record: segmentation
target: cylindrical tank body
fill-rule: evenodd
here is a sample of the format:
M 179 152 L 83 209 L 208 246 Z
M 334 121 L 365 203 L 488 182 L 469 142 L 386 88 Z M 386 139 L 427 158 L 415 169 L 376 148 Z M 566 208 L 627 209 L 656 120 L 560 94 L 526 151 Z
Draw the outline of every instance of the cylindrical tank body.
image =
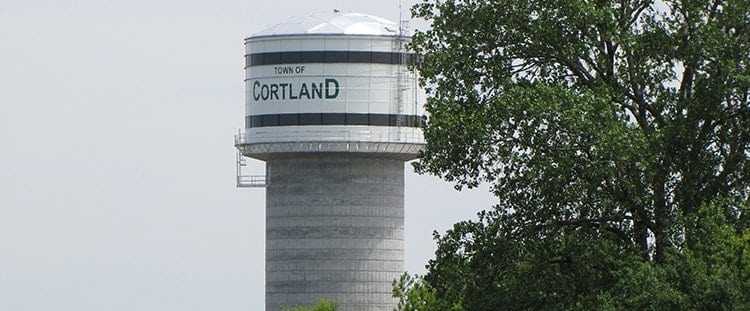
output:
M 266 311 L 276 311 L 285 306 L 310 305 L 324 298 L 336 300 L 341 310 L 393 310 L 398 302 L 391 295 L 391 282 L 403 272 L 403 195 L 404 161 L 414 159 L 424 143 L 421 127 L 423 112 L 417 102 L 422 93 L 416 88 L 416 78 L 406 65 L 412 54 L 402 49 L 409 38 L 402 35 L 397 24 L 384 19 L 363 14 L 334 12 L 298 18 L 273 26 L 246 39 L 246 96 L 245 133 L 237 143 L 243 155 L 266 161 L 268 186 L 266 190 Z
M 298 152 L 370 152 L 403 153 L 407 159 L 416 153 L 415 148 L 424 143 L 420 126 L 423 113 L 417 102 L 418 91 L 414 74 L 408 70 L 406 64 L 412 55 L 403 50 L 403 45 L 410 38 L 399 35 L 397 24 L 361 13 L 314 15 L 279 24 L 246 39 L 246 114 L 245 119 L 246 141 L 252 143 L 249 147 L 253 157 L 262 159 L 277 153 Z

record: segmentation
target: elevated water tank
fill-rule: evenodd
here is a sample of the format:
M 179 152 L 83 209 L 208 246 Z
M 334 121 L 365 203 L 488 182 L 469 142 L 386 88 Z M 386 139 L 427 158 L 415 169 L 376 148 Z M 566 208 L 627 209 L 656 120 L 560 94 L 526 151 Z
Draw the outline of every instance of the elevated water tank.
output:
M 265 159 L 277 153 L 312 152 L 346 152 L 383 153 L 401 159 L 413 159 L 424 140 L 420 127 L 424 113 L 418 99 L 422 94 L 416 86 L 416 76 L 405 66 L 413 55 L 404 50 L 404 44 L 410 39 L 399 32 L 399 25 L 386 19 L 358 13 L 334 13 L 301 17 L 273 26 L 246 39 L 246 98 L 245 135 L 241 138 L 244 154 L 259 159 Z
M 310 305 L 324 298 L 336 300 L 340 310 L 393 310 L 398 304 L 391 294 L 391 282 L 403 273 L 404 241 L 404 161 L 414 159 L 424 143 L 421 127 L 423 120 L 422 101 L 423 93 L 418 90 L 414 73 L 408 70 L 407 62 L 414 56 L 403 48 L 409 39 L 395 22 L 365 14 L 332 12 L 291 19 L 246 38 L 246 75 L 245 132 L 236 138 L 235 144 L 244 156 L 266 161 L 266 303 L 266 310 L 279 311 L 285 306 Z

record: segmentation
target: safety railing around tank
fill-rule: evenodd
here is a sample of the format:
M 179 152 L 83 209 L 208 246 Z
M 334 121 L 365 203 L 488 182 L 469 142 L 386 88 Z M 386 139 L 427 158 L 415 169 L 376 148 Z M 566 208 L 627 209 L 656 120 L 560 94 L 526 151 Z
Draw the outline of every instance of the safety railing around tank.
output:
M 237 175 L 237 187 L 242 188 L 267 187 L 268 185 L 268 180 L 266 176 L 262 175 Z
M 323 131 L 264 131 L 242 132 L 235 135 L 235 146 L 246 144 L 250 142 L 257 143 L 292 142 L 310 142 L 314 141 L 325 142 L 369 142 L 392 143 L 411 143 L 420 144 L 424 143 L 424 137 L 420 130 L 415 129 L 411 130 L 402 130 L 396 133 L 391 132 L 373 131 L 353 131 L 349 130 L 333 131 L 329 130 Z
M 264 175 L 246 175 L 244 171 L 247 166 L 247 161 L 239 149 L 237 149 L 236 158 L 236 187 L 241 188 L 254 188 L 267 187 L 269 183 L 268 182 L 268 178 Z

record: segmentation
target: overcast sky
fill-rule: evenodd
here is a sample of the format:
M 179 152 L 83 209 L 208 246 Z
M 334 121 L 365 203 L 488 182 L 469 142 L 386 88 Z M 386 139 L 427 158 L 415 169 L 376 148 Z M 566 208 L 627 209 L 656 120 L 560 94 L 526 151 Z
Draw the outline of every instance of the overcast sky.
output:
M 262 310 L 264 295 L 264 190 L 234 188 L 235 152 L 232 135 L 243 125 L 243 38 L 285 18 L 336 8 L 398 20 L 398 0 L 372 1 L 98 0 L 0 0 L 0 310 L 18 311 L 155 310 Z M 430 232 L 449 228 L 456 221 L 473 217 L 476 211 L 490 206 L 493 201 L 486 190 L 455 192 L 451 185 L 431 176 L 418 176 L 406 165 L 406 269 L 419 274 L 435 249 Z M 249 170 L 263 172 L 263 162 L 253 161 Z

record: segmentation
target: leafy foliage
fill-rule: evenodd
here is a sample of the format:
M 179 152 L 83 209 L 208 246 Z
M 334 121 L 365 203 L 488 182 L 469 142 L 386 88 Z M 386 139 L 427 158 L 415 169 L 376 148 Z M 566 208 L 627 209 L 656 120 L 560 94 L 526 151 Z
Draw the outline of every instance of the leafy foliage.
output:
M 691 247 L 671 248 L 663 263 L 646 262 L 634 248 L 604 234 L 598 236 L 587 229 L 566 230 L 556 237 L 517 237 L 508 223 L 507 216 L 494 211 L 480 213 L 478 220 L 459 222 L 444 235 L 435 235 L 438 245 L 436 256 L 428 265 L 429 273 L 423 278 L 404 276 L 395 286 L 394 295 L 400 298 L 399 310 L 597 310 L 750 310 L 750 242 L 747 230 L 743 235 L 737 235 L 733 227 L 727 224 L 719 205 L 706 205 L 686 224 L 701 231 L 692 242 Z
M 317 303 L 313 306 L 297 306 L 288 308 L 284 308 L 284 311 L 337 311 L 337 305 L 335 301 L 327 299 L 322 299 Z
M 398 310 L 407 311 L 457 311 L 462 310 L 461 305 L 455 305 L 451 306 L 436 297 L 434 291 L 425 284 L 416 276 L 412 276 L 408 274 L 403 274 L 398 280 L 394 280 L 393 285 L 393 296 L 399 298 Z
M 502 305 L 512 309 L 749 309 L 750 199 L 750 2 L 744 0 L 603 1 L 595 0 L 541 0 L 441 1 L 426 0 L 412 8 L 413 15 L 431 22 L 432 28 L 414 35 L 411 47 L 423 57 L 416 65 L 429 96 L 426 107 L 430 115 L 424 132 L 428 143 L 415 167 L 418 172 L 433 174 L 454 183 L 458 189 L 489 183 L 499 203 L 491 210 L 480 214 L 478 220 L 459 223 L 444 235 L 435 235 L 439 247 L 424 279 L 412 280 L 409 287 L 448 306 L 458 306 L 467 310 L 490 310 Z M 400 293 L 410 302 L 408 289 Z

